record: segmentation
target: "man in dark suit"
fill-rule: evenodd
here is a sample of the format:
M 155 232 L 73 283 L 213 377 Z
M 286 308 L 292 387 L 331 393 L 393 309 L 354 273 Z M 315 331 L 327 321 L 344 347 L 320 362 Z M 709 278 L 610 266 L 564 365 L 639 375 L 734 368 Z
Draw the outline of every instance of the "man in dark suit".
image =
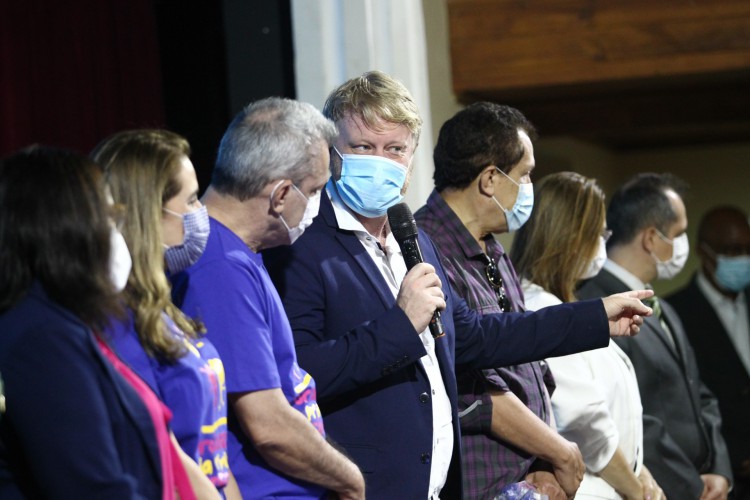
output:
M 701 261 L 701 267 L 689 284 L 668 298 L 682 320 L 687 335 L 695 351 L 702 379 L 718 398 L 723 421 L 722 432 L 727 441 L 735 479 L 733 499 L 750 499 L 750 325 L 748 318 L 750 303 L 750 228 L 746 214 L 734 207 L 718 207 L 705 214 L 699 225 L 695 249 Z
M 701 381 L 694 355 L 676 312 L 664 301 L 654 300 L 654 315 L 645 320 L 643 330 L 637 338 L 617 342 L 630 358 L 636 371 L 643 407 L 644 441 L 644 461 L 668 499 L 726 499 L 732 476 L 726 445 L 720 431 L 721 419 L 717 400 Z M 613 232 L 607 246 L 608 258 L 602 271 L 579 290 L 580 298 L 600 297 L 613 293 L 642 288 L 655 279 L 671 279 L 683 268 L 688 255 L 686 208 L 682 199 L 683 183 L 673 176 L 666 174 L 640 174 L 621 187 L 611 199 L 607 214 L 607 225 Z
M 321 199 L 319 216 L 294 245 L 264 255 L 292 326 L 299 364 L 318 381 L 318 397 L 328 434 L 347 451 L 364 473 L 369 499 L 461 498 L 460 456 L 455 367 L 487 368 L 519 363 L 607 345 L 609 336 L 636 332 L 642 321 L 637 315 L 651 312 L 636 299 L 650 294 L 646 292 L 558 306 L 538 313 L 505 313 L 480 316 L 452 291 L 434 245 L 420 230 L 419 242 L 425 261 L 409 270 L 387 222 L 386 209 L 399 202 L 409 176 L 422 122 L 414 101 L 401 83 L 378 71 L 345 82 L 328 97 L 323 113 L 335 122 L 339 133 L 331 149 L 331 178 Z M 441 309 L 445 336 L 433 338 L 427 328 L 436 309 Z

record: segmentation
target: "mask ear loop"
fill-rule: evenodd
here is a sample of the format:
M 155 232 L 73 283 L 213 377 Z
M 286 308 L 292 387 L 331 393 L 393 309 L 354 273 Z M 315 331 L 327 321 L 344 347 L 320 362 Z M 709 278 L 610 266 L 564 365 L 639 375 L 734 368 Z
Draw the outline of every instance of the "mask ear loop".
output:
M 289 227 L 284 219 L 282 214 L 275 210 L 274 205 L 274 196 L 276 191 L 279 187 L 286 179 L 281 179 L 274 187 L 271 192 L 269 196 L 269 202 L 270 200 L 272 210 L 277 213 L 282 222 L 288 231 Z
M 717 254 L 707 243 L 703 242 L 701 242 L 700 247 L 705 251 L 710 254 L 710 256 L 716 260 L 717 256 Z
M 499 168 L 500 167 L 495 166 L 495 169 L 509 180 L 518 187 L 520 188 L 520 183 L 517 182 L 507 174 Z
M 166 208 L 167 207 L 162 207 L 162 211 L 163 211 L 170 215 L 177 217 L 181 219 L 184 219 L 184 214 L 182 214 L 178 213 Z
M 499 168 L 500 167 L 494 166 L 497 172 L 498 172 L 504 176 L 514 184 L 518 187 L 520 193 L 520 185 L 520 184 L 513 179 Z M 492 198 L 494 201 L 502 211 L 507 214 L 511 211 L 509 210 L 504 208 L 496 198 L 493 193 Z M 519 193 L 517 193 L 517 198 L 519 194 Z
M 494 194 L 490 196 L 495 203 L 501 210 L 505 215 L 506 213 L 506 220 L 507 218 L 507 214 L 509 210 L 502 206 L 502 205 L 497 199 Z M 506 177 L 512 182 L 518 186 L 518 184 L 498 167 L 494 166 L 495 170 Z M 520 185 L 519 188 L 520 190 Z
M 274 196 L 277 190 L 286 179 L 281 179 L 274 187 L 271 192 L 269 196 L 269 202 L 270 200 L 272 210 L 276 213 L 281 217 L 283 222 L 283 217 L 280 212 L 277 211 L 274 207 Z M 284 224 L 286 225 L 285 221 Z
M 271 204 L 273 205 L 273 198 L 276 191 L 279 187 L 286 179 L 282 179 L 275 185 L 271 192 L 269 196 Z M 292 186 L 300 196 L 304 199 L 309 202 L 309 200 L 293 182 Z M 282 214 L 277 212 L 281 221 L 287 230 L 287 232 L 291 230 L 289 226 L 286 222 Z

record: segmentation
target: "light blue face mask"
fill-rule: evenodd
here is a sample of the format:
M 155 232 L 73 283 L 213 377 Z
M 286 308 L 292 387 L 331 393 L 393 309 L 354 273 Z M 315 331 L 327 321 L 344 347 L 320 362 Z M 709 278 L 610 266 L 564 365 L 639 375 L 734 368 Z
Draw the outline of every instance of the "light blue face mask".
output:
M 407 168 L 399 163 L 384 157 L 371 155 L 346 154 L 342 156 L 334 146 L 335 151 L 342 159 L 342 163 L 340 179 L 335 182 L 339 194 L 346 205 L 355 212 L 363 216 L 373 218 L 386 215 L 388 209 L 402 200 L 401 192 L 407 176 Z
M 724 288 L 733 292 L 739 292 L 750 286 L 750 255 L 733 256 L 717 255 L 717 267 L 715 272 L 715 276 L 718 284 Z
M 506 210 L 493 195 L 492 198 L 504 213 L 507 221 L 508 231 L 510 232 L 518 230 L 522 225 L 526 223 L 530 216 L 534 205 L 534 198 L 533 183 L 527 183 L 519 184 L 504 172 L 496 167 L 497 170 L 515 184 L 519 189 L 516 200 L 511 210 Z
M 716 267 L 714 274 L 717 283 L 724 289 L 732 292 L 739 293 L 750 285 L 750 255 L 745 255 L 729 256 L 716 253 L 704 243 L 703 248 L 716 259 Z

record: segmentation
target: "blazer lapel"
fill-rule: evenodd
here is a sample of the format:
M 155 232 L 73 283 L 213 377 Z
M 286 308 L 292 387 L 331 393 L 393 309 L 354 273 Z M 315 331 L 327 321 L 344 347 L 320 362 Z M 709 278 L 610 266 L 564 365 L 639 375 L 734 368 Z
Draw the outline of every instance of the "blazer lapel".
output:
M 644 318 L 644 324 L 651 332 L 646 334 L 653 334 L 664 346 L 671 356 L 675 358 L 681 366 L 683 361 L 681 361 L 682 355 L 680 345 L 681 343 L 675 339 L 675 347 L 673 347 L 671 341 L 667 336 L 668 334 L 664 329 L 657 318 L 652 316 Z M 645 332 L 641 331 L 638 335 L 644 335 Z
M 151 458 L 150 465 L 161 474 L 160 453 L 155 438 L 155 430 L 147 409 L 139 396 L 135 396 L 139 399 L 134 399 L 134 391 L 124 392 L 122 384 L 129 384 L 126 380 L 119 375 L 114 367 L 100 350 L 93 337 L 94 333 L 90 333 L 90 342 L 94 345 L 94 349 L 110 380 L 111 386 L 118 395 L 118 400 L 120 401 L 125 412 L 138 428 L 143 430 L 143 423 L 148 422 L 150 434 L 139 433 L 143 446 L 150 451 L 149 456 Z
M 681 358 L 682 354 L 679 340 L 675 342 L 678 350 L 673 347 L 667 335 L 657 318 L 652 316 L 644 318 L 644 325 L 650 332 L 641 331 L 638 335 L 653 335 L 664 345 L 666 349 L 679 363 L 682 366 Z M 601 270 L 599 274 L 594 278 L 607 293 L 610 294 L 625 292 L 631 289 L 613 274 L 606 270 Z M 666 318 L 667 324 L 669 324 L 669 318 Z
M 662 309 L 665 321 L 670 328 L 673 336 L 677 353 L 680 361 L 680 365 L 683 366 L 683 360 L 687 359 L 687 336 L 682 328 L 678 314 L 673 310 L 669 304 L 662 301 Z
M 320 213 L 326 223 L 335 233 L 335 238 L 346 250 L 352 257 L 372 285 L 383 304 L 387 308 L 392 307 L 395 300 L 391 291 L 380 271 L 370 257 L 358 238 L 352 232 L 340 229 L 338 225 L 330 198 L 324 192 L 324 196 L 321 196 Z

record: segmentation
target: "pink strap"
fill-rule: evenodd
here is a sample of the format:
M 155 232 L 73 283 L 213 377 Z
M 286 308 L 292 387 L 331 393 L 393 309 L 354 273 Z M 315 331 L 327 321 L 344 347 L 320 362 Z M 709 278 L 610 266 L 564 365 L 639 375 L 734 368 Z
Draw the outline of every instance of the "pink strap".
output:
M 167 426 L 171 416 L 171 411 L 162 403 L 145 382 L 140 379 L 125 363 L 120 360 L 107 344 L 97 337 L 97 342 L 101 351 L 119 373 L 135 390 L 140 396 L 152 419 L 156 434 L 154 438 L 159 448 L 163 482 L 163 500 L 174 500 L 176 491 L 180 500 L 195 500 L 196 498 L 186 472 L 181 462 L 180 457 L 170 437 Z
M 196 500 L 196 497 L 191 485 L 186 471 L 181 462 L 179 454 L 173 443 L 170 447 L 170 453 L 172 457 L 174 484 L 179 500 Z

